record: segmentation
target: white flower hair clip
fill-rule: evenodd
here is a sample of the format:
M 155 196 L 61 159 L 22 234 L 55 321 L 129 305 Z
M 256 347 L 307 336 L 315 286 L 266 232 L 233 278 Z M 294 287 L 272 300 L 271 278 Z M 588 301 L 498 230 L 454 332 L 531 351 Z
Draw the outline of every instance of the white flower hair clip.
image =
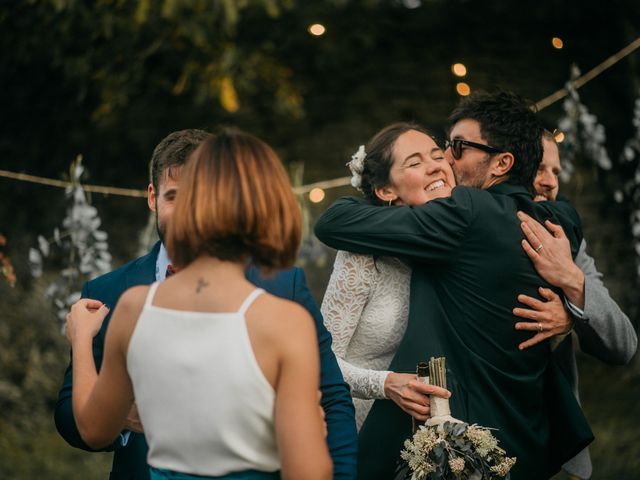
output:
M 346 164 L 349 168 L 352 174 L 351 181 L 351 185 L 355 188 L 361 191 L 362 178 L 362 174 L 364 170 L 364 161 L 366 156 L 365 147 L 364 145 L 360 145 L 357 151 L 352 155 L 351 160 Z

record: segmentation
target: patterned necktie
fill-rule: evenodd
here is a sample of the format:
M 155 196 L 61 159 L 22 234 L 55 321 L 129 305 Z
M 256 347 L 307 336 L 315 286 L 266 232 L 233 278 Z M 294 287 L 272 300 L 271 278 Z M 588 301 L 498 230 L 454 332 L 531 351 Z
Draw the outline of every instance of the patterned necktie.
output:
M 172 265 L 170 263 L 167 267 L 165 275 L 165 278 L 167 278 L 177 273 L 177 269 Z

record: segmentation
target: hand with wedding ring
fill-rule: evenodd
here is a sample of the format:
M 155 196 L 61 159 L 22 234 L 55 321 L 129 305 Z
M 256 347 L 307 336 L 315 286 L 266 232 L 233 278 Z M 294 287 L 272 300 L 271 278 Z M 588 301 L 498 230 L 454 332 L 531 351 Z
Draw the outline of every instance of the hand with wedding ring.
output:
M 513 308 L 513 314 L 529 321 L 515 323 L 516 330 L 525 330 L 536 332 L 534 336 L 519 345 L 520 350 L 528 348 L 556 335 L 560 335 L 568 333 L 571 329 L 573 325 L 573 320 L 564 307 L 562 299 L 550 289 L 539 287 L 539 293 L 546 301 L 542 301 L 526 295 L 518 295 L 518 301 L 530 308 Z
M 521 226 L 526 238 L 522 240 L 522 247 L 531 260 L 538 274 L 550 284 L 561 289 L 569 301 L 580 308 L 584 308 L 584 275 L 580 268 L 573 262 L 569 241 L 562 227 L 547 220 L 544 226 L 523 212 L 517 212 L 518 218 L 522 221 Z

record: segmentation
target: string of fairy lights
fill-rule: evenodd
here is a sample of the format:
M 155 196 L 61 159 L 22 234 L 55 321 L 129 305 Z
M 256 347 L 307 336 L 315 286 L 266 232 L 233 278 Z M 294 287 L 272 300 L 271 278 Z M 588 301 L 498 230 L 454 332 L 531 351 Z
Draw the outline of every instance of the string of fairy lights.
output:
M 468 71 L 467 67 L 462 63 L 453 63 L 451 67 L 452 74 L 456 77 L 462 79 L 467 76 Z M 327 30 L 323 24 L 319 23 L 310 24 L 307 29 L 308 33 L 317 37 L 323 36 Z M 471 88 L 469 84 L 461 80 L 462 81 L 457 82 L 455 86 L 456 92 L 461 96 L 468 96 L 471 92 Z M 562 50 L 564 47 L 564 41 L 559 37 L 552 37 L 551 42 L 552 47 L 557 50 Z
M 640 47 L 640 38 L 637 38 L 624 48 L 612 55 L 583 75 L 570 81 L 574 89 L 578 89 L 636 50 Z M 308 199 L 313 203 L 321 203 L 324 199 L 326 189 L 350 185 L 350 177 L 346 176 L 338 178 L 316 182 L 305 185 L 294 186 L 293 191 L 298 195 L 308 194 Z M 46 178 L 22 173 L 0 170 L 0 177 L 65 188 L 73 185 L 69 182 Z M 107 194 L 136 197 L 146 197 L 147 190 L 126 189 L 115 187 L 83 184 L 85 191 Z M 468 96 L 471 92 L 471 86 L 463 80 L 468 76 L 468 68 L 462 61 L 451 64 L 451 73 L 459 79 L 455 86 L 456 92 L 461 96 Z M 539 111 L 560 100 L 569 94 L 567 88 L 562 88 L 536 103 L 535 107 Z M 307 27 L 308 33 L 319 38 L 327 32 L 327 28 L 321 23 L 313 23 Z M 550 45 L 558 51 L 564 48 L 564 41 L 559 37 L 553 37 Z M 557 129 L 555 133 L 556 142 L 560 143 L 564 140 L 565 134 Z

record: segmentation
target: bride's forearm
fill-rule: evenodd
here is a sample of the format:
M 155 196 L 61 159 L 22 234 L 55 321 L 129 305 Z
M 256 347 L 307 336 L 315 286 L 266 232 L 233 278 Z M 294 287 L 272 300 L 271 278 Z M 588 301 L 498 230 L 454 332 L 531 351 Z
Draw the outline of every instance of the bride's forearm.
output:
M 93 356 L 91 338 L 87 341 L 75 341 L 72 350 L 73 377 L 72 404 L 74 416 L 78 430 L 84 440 L 86 437 L 86 431 L 87 427 L 91 422 L 87 415 L 86 409 L 87 403 L 97 379 L 97 375 L 95 363 Z
M 345 380 L 349 384 L 353 398 L 366 399 L 382 399 L 386 398 L 384 390 L 385 379 L 390 372 L 386 371 L 377 370 L 358 367 L 337 356 L 338 363 Z

